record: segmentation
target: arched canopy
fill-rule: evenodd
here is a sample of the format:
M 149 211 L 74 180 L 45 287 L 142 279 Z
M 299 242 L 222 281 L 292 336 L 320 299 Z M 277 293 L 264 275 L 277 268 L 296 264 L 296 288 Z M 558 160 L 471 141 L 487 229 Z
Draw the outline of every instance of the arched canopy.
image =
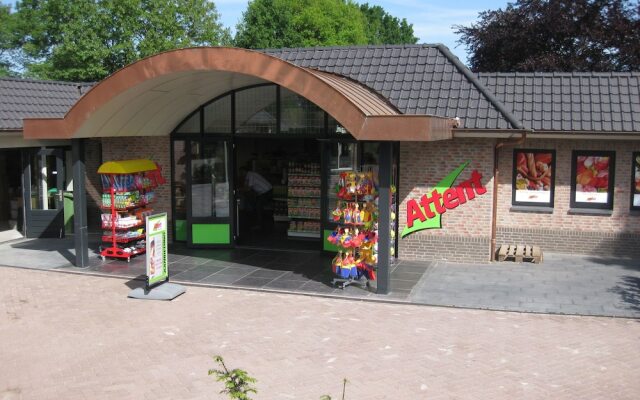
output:
M 118 71 L 95 86 L 80 99 L 62 119 L 24 119 L 24 137 L 28 139 L 59 139 L 118 136 L 153 136 L 168 135 L 185 116 L 210 99 L 228 91 L 250 85 L 270 82 L 275 83 L 310 100 L 332 116 L 358 140 L 438 140 L 451 138 L 452 119 L 423 115 L 403 115 L 382 97 L 365 86 L 344 77 L 297 66 L 275 57 L 251 50 L 220 47 L 200 47 L 168 51 L 136 62 Z

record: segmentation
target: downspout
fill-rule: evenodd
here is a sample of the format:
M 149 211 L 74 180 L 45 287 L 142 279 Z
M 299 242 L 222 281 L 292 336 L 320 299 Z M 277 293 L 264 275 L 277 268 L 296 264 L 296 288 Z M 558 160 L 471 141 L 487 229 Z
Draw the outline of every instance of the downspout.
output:
M 502 147 L 509 146 L 516 146 L 525 142 L 527 135 L 527 130 L 523 130 L 521 134 L 520 138 L 501 141 L 497 142 L 494 149 L 493 182 L 493 189 L 492 214 L 491 233 L 490 256 L 489 262 L 495 260 L 496 247 L 497 225 L 498 184 L 499 176 L 499 151 Z

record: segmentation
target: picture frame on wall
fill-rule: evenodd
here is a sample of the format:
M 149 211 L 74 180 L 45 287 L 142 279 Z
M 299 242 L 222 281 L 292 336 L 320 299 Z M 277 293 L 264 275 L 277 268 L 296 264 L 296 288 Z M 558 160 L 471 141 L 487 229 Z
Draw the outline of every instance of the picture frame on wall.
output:
M 514 149 L 513 154 L 512 195 L 512 205 L 517 206 L 550 207 L 554 207 L 555 181 L 555 165 L 556 155 L 555 150 L 541 149 Z
M 640 152 L 632 152 L 632 166 L 631 189 L 631 197 L 630 204 L 632 210 L 640 210 Z
M 571 208 L 582 208 L 612 210 L 613 206 L 615 171 L 615 152 L 611 151 L 584 151 L 574 150 L 572 154 L 571 185 L 571 195 L 570 204 Z

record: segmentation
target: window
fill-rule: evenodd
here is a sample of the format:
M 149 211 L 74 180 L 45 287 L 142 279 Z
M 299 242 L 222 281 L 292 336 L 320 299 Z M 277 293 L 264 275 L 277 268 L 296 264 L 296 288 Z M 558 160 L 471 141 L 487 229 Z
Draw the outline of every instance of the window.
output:
M 190 133 L 200 133 L 201 129 L 200 128 L 200 111 L 194 113 L 176 129 L 176 133 L 192 134 Z
M 305 98 L 281 87 L 281 126 L 280 130 L 282 134 L 305 134 L 322 135 L 324 132 L 324 112 L 317 106 Z
M 514 158 L 513 162 L 512 205 L 553 207 L 554 203 L 555 175 L 555 150 L 514 149 Z
M 204 114 L 204 133 L 217 134 L 231 134 L 232 129 L 231 122 L 232 118 L 231 103 L 231 95 L 226 96 L 221 98 L 208 105 L 203 108 Z
M 238 91 L 235 96 L 236 102 L 235 109 L 236 133 L 265 134 L 275 134 L 277 129 L 277 87 L 273 85 L 261 86 Z
M 614 172 L 615 170 L 615 153 L 606 151 L 574 151 L 572 155 L 571 194 L 571 208 L 578 208 L 613 209 Z
M 174 239 L 178 241 L 186 241 L 186 221 L 187 217 L 186 202 L 187 174 L 187 167 L 186 163 L 187 157 L 187 152 L 186 141 L 182 140 L 175 140 L 173 143 L 173 181 L 172 188 L 173 192 L 174 210 L 173 219 L 175 236 Z
M 635 210 L 640 210 L 640 152 L 634 152 L 632 155 L 632 173 L 631 204 L 631 208 Z

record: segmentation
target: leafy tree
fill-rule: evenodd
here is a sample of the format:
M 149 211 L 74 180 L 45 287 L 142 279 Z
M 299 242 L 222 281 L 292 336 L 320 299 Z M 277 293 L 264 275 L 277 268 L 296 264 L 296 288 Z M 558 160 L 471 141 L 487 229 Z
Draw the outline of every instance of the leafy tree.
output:
M 479 22 L 468 26 L 455 26 L 461 37 L 458 42 L 465 45 L 472 55 L 469 61 L 473 71 L 626 71 L 640 69 L 640 3 L 620 0 L 519 0 L 514 3 L 509 3 L 505 9 L 490 10 L 479 13 Z
M 366 31 L 368 44 L 417 44 L 418 38 L 414 36 L 413 25 L 408 23 L 405 18 L 401 20 L 389 14 L 381 6 L 371 6 L 367 3 L 360 5 L 360 9 L 366 19 Z
M 357 5 L 350 0 L 252 0 L 237 27 L 235 39 L 235 46 L 249 48 L 266 48 L 299 47 L 362 44 L 367 44 L 367 36 L 365 30 L 365 19 Z
M 14 67 L 13 57 L 14 50 L 16 46 L 14 34 L 15 26 L 15 15 L 11 13 L 11 9 L 9 5 L 4 5 L 0 4 L 0 76 L 7 76 L 13 74 L 12 68 Z
M 96 81 L 141 58 L 172 49 L 192 46 L 224 44 L 230 42 L 230 32 L 218 23 L 219 16 L 213 3 L 206 0 L 26 0 L 17 3 L 17 31 L 20 36 L 20 47 L 28 61 L 24 64 L 27 74 L 38 78 L 81 81 Z

